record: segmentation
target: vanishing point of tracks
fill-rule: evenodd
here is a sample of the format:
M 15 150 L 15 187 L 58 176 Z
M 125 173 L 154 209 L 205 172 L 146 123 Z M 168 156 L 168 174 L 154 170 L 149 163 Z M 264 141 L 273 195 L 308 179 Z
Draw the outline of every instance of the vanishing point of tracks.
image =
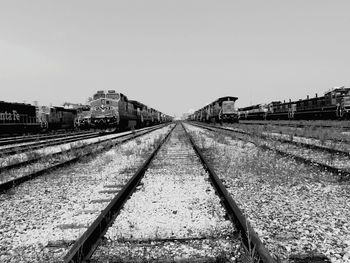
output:
M 65 262 L 132 262 L 145 260 L 141 262 L 173 262 L 177 260 L 184 262 L 234 262 L 248 256 L 249 252 L 255 251 L 254 255 L 249 255 L 256 258 L 256 262 L 275 262 L 263 245 L 222 183 L 182 125 L 178 124 L 169 133 L 150 156 L 84 233 L 74 244 L 65 257 Z M 125 224 L 118 219 L 127 221 L 131 228 L 124 230 L 119 227 Z M 204 255 L 195 250 L 196 246 L 208 251 Z M 122 252 L 123 248 L 128 252 L 127 256 Z M 132 217 L 131 213 L 138 213 Z M 209 254 L 214 250 L 215 254 Z

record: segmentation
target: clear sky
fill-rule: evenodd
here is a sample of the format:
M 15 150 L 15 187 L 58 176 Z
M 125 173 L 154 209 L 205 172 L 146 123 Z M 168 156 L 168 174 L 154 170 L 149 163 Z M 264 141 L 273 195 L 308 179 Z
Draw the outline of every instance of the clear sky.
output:
M 32 103 L 35 99 L 42 105 L 60 105 L 64 102 L 84 103 L 96 90 L 113 89 L 168 114 L 181 114 L 191 109 L 197 109 L 222 96 L 239 96 L 238 107 L 277 100 L 304 98 L 308 95 L 321 94 L 335 86 L 350 85 L 350 0 L 229 0 L 225 1 L 215 0 L 113 0 L 109 1 L 97 0 L 29 0 L 0 0 L 0 100 Z

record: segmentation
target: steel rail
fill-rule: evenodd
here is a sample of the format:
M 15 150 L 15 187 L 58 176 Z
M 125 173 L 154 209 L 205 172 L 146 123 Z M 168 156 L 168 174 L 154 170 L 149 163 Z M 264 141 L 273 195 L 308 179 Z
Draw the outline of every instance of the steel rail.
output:
M 73 150 L 75 150 L 82 149 L 86 147 L 96 145 L 110 140 L 112 139 L 108 138 L 106 139 L 100 140 L 96 142 L 71 149 L 65 150 L 57 153 L 49 154 L 44 156 L 40 156 L 36 158 L 33 158 L 28 160 L 15 163 L 0 167 L 0 173 L 7 170 L 21 167 L 35 162 L 39 160 L 44 158 L 53 157 L 63 154 L 68 153 Z M 113 139 L 112 140 L 124 137 L 124 136 L 128 136 L 131 132 L 129 132 L 129 133 L 121 135 L 120 136 Z M 154 126 L 150 128 L 145 128 L 148 129 L 150 129 L 159 127 L 163 127 L 164 124 L 161 124 L 161 126 Z M 144 128 L 137 131 L 141 131 L 140 132 L 146 129 Z
M 186 133 L 190 140 L 192 146 L 199 157 L 203 166 L 208 173 L 211 180 L 217 192 L 221 198 L 232 221 L 236 225 L 240 232 L 244 243 L 247 248 L 252 247 L 257 253 L 259 258 L 259 262 L 266 263 L 275 263 L 275 261 L 262 243 L 258 235 L 251 226 L 236 203 L 231 196 L 215 172 L 212 166 L 206 159 L 201 151 L 197 146 L 194 141 L 191 135 L 187 131 L 185 127 L 183 126 Z
M 258 147 L 262 148 L 262 149 L 274 151 L 283 156 L 286 156 L 291 157 L 298 161 L 309 164 L 314 165 L 322 169 L 330 172 L 339 176 L 340 176 L 341 180 L 346 180 L 350 179 L 350 171 L 345 169 L 333 167 L 334 166 L 329 165 L 313 160 L 300 156 L 299 156 L 271 147 L 267 145 L 262 145 L 258 144 L 254 141 L 248 140 L 251 144 L 252 143 Z M 221 130 L 228 131 L 234 133 L 239 133 L 244 134 L 249 136 L 253 136 L 253 135 L 246 132 L 234 131 L 236 130 L 229 129 L 222 127 L 210 126 L 202 125 L 191 123 L 191 125 L 193 125 L 213 131 L 217 130 Z M 245 140 L 241 138 L 237 139 L 243 140 Z
M 115 146 L 119 144 L 124 143 L 128 141 L 136 138 L 153 131 L 164 127 L 165 125 L 158 127 L 153 127 L 147 130 L 143 130 L 136 134 L 126 134 L 119 137 L 112 139 L 114 140 L 121 139 L 123 140 L 109 145 L 97 151 L 91 151 L 79 156 L 73 157 L 74 158 L 59 163 L 54 165 L 34 172 L 24 176 L 22 176 L 0 184 L 0 193 L 8 190 L 25 182 L 35 178 L 48 172 L 55 169 L 60 168 L 65 166 L 76 162 L 80 160 L 81 158 L 89 156 L 93 154 L 97 154 L 106 151 Z M 106 139 L 108 140 L 100 141 L 83 147 L 87 147 L 106 142 L 111 139 Z M 71 150 L 66 151 L 54 154 L 55 155 L 61 155 L 59 154 L 70 152 Z
M 58 138 L 62 138 L 67 137 L 73 135 L 80 135 L 93 133 L 95 132 L 80 131 L 78 132 L 63 133 L 57 134 L 50 134 L 34 135 L 15 137 L 8 137 L 0 138 L 0 146 L 7 145 L 9 145 L 19 143 L 29 142 L 39 140 L 51 139 Z
M 0 149 L 0 154 L 5 155 L 12 155 L 25 152 L 27 151 L 39 149 L 45 147 L 52 146 L 60 144 L 73 142 L 75 141 L 87 139 L 94 138 L 101 136 L 103 136 L 98 133 L 92 133 L 94 134 L 75 135 L 62 138 L 48 139 L 50 141 L 46 141 L 42 140 L 38 142 L 34 142 L 30 144 L 15 146 L 3 149 Z
M 346 156 L 350 156 L 350 152 L 345 150 L 338 149 L 332 148 L 325 146 L 323 146 L 301 142 L 294 141 L 282 138 L 275 138 L 271 136 L 265 134 L 261 134 L 261 135 L 251 133 L 247 131 L 237 129 L 233 129 L 225 127 L 221 127 L 211 126 L 213 127 L 224 130 L 228 131 L 235 132 L 252 136 L 256 136 L 261 137 L 265 139 L 270 139 L 278 141 L 295 145 L 299 145 L 304 147 L 307 148 L 320 150 L 329 152 L 330 153 L 337 153 Z
M 303 142 L 292 141 L 287 139 L 281 138 L 275 138 L 271 136 L 265 134 L 257 135 L 259 134 L 254 134 L 250 132 L 240 129 L 224 127 L 221 127 L 208 125 L 208 127 L 211 127 L 228 131 L 233 132 L 244 134 L 251 136 L 256 136 L 261 137 L 265 139 L 270 139 L 286 143 L 289 143 L 294 145 L 298 145 L 302 146 L 306 148 L 315 149 L 329 152 L 330 153 L 337 153 L 346 156 L 350 156 L 350 151 L 332 148 L 325 146 L 316 145 Z M 196 123 L 191 123 L 191 124 L 200 126 L 204 126 L 207 127 L 207 125 Z
M 270 120 L 272 121 L 266 120 L 258 120 L 254 121 L 244 120 L 240 120 L 239 123 L 245 125 L 266 125 L 279 126 L 296 127 L 300 128 L 313 127 L 313 126 L 323 128 L 332 128 L 346 130 L 350 129 L 349 122 L 347 121 L 346 120 L 342 122 L 347 122 L 349 123 L 333 123 L 336 125 L 328 124 L 330 125 L 322 124 L 314 124 L 308 123 L 310 124 L 296 123 L 286 123 Z M 349 124 L 346 126 L 341 126 L 341 124 Z
M 116 216 L 122 207 L 125 202 L 133 192 L 147 170 L 149 165 L 156 155 L 161 147 L 166 141 L 169 137 L 176 125 L 174 126 L 147 159 L 145 162 L 137 171 L 133 176 L 121 190 L 111 201 L 105 209 L 101 213 L 98 217 L 91 225 L 83 234 L 74 244 L 72 248 L 69 250 L 64 259 L 64 263 L 77 263 L 86 262 L 91 256 L 100 243 L 101 239 L 106 232 L 108 228 L 113 222 Z

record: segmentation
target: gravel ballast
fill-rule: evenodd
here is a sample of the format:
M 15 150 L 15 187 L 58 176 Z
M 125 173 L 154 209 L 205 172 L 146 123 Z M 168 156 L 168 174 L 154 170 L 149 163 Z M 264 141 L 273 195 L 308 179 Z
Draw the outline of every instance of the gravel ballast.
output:
M 209 177 L 203 168 L 199 160 L 184 134 L 182 127 L 178 126 L 152 162 L 144 177 L 141 181 L 136 191 L 126 203 L 111 228 L 107 231 L 103 245 L 96 250 L 91 262 L 213 262 L 218 259 L 222 262 L 234 262 L 240 256 L 241 244 L 237 231 L 232 222 L 225 218 L 226 213 L 209 181 Z
M 271 151 L 263 151 L 252 144 L 236 140 L 224 135 L 207 131 L 188 125 L 198 145 L 205 150 L 206 157 L 211 160 L 217 173 L 224 182 L 229 191 L 233 196 L 270 252 L 285 262 L 297 255 L 326 255 L 333 263 L 350 262 L 350 206 L 348 201 L 350 197 L 350 189 L 349 182 L 339 182 L 337 177 L 330 173 L 320 171 L 319 168 L 297 162 L 291 158 L 282 157 Z
M 107 205 L 110 200 L 133 174 L 141 163 L 145 160 L 161 138 L 170 130 L 169 126 L 114 148 L 97 156 L 88 158 L 68 167 L 57 170 L 21 185 L 0 195 L 0 240 L 0 262 L 61 262 L 68 249 L 76 239 L 85 231 L 87 226 L 92 222 Z

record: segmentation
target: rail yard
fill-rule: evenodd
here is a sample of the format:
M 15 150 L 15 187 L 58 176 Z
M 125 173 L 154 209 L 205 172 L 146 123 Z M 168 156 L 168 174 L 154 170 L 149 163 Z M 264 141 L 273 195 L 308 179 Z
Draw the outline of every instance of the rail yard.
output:
M 350 263 L 350 33 L 350 0 L 328 1 L 235 1 L 161 0 L 109 1 L 34 1 L 1 1 L 0 14 L 0 263 Z
M 350 262 L 350 207 L 348 201 L 350 197 L 350 136 L 348 130 L 350 126 L 345 114 L 335 120 L 287 120 L 251 119 L 245 110 L 244 117 L 235 104 L 238 98 L 231 96 L 221 97 L 190 115 L 187 120 L 175 121 L 171 117 L 115 91 L 97 91 L 87 106 L 68 111 L 76 117 L 65 119 L 71 124 L 63 130 L 65 118 L 61 118 L 62 123 L 54 125 L 54 115 L 45 117 L 53 123 L 42 124 L 40 114 L 26 122 L 24 117 L 6 118 L 7 122 L 23 121 L 15 133 L 4 124 L 0 141 L 0 238 L 0 262 L 272 262 Z M 327 110 L 328 116 L 337 116 L 338 107 Z M 29 105 L 19 106 L 14 106 L 30 110 L 31 114 L 35 112 Z M 57 114 L 57 107 L 52 114 Z

